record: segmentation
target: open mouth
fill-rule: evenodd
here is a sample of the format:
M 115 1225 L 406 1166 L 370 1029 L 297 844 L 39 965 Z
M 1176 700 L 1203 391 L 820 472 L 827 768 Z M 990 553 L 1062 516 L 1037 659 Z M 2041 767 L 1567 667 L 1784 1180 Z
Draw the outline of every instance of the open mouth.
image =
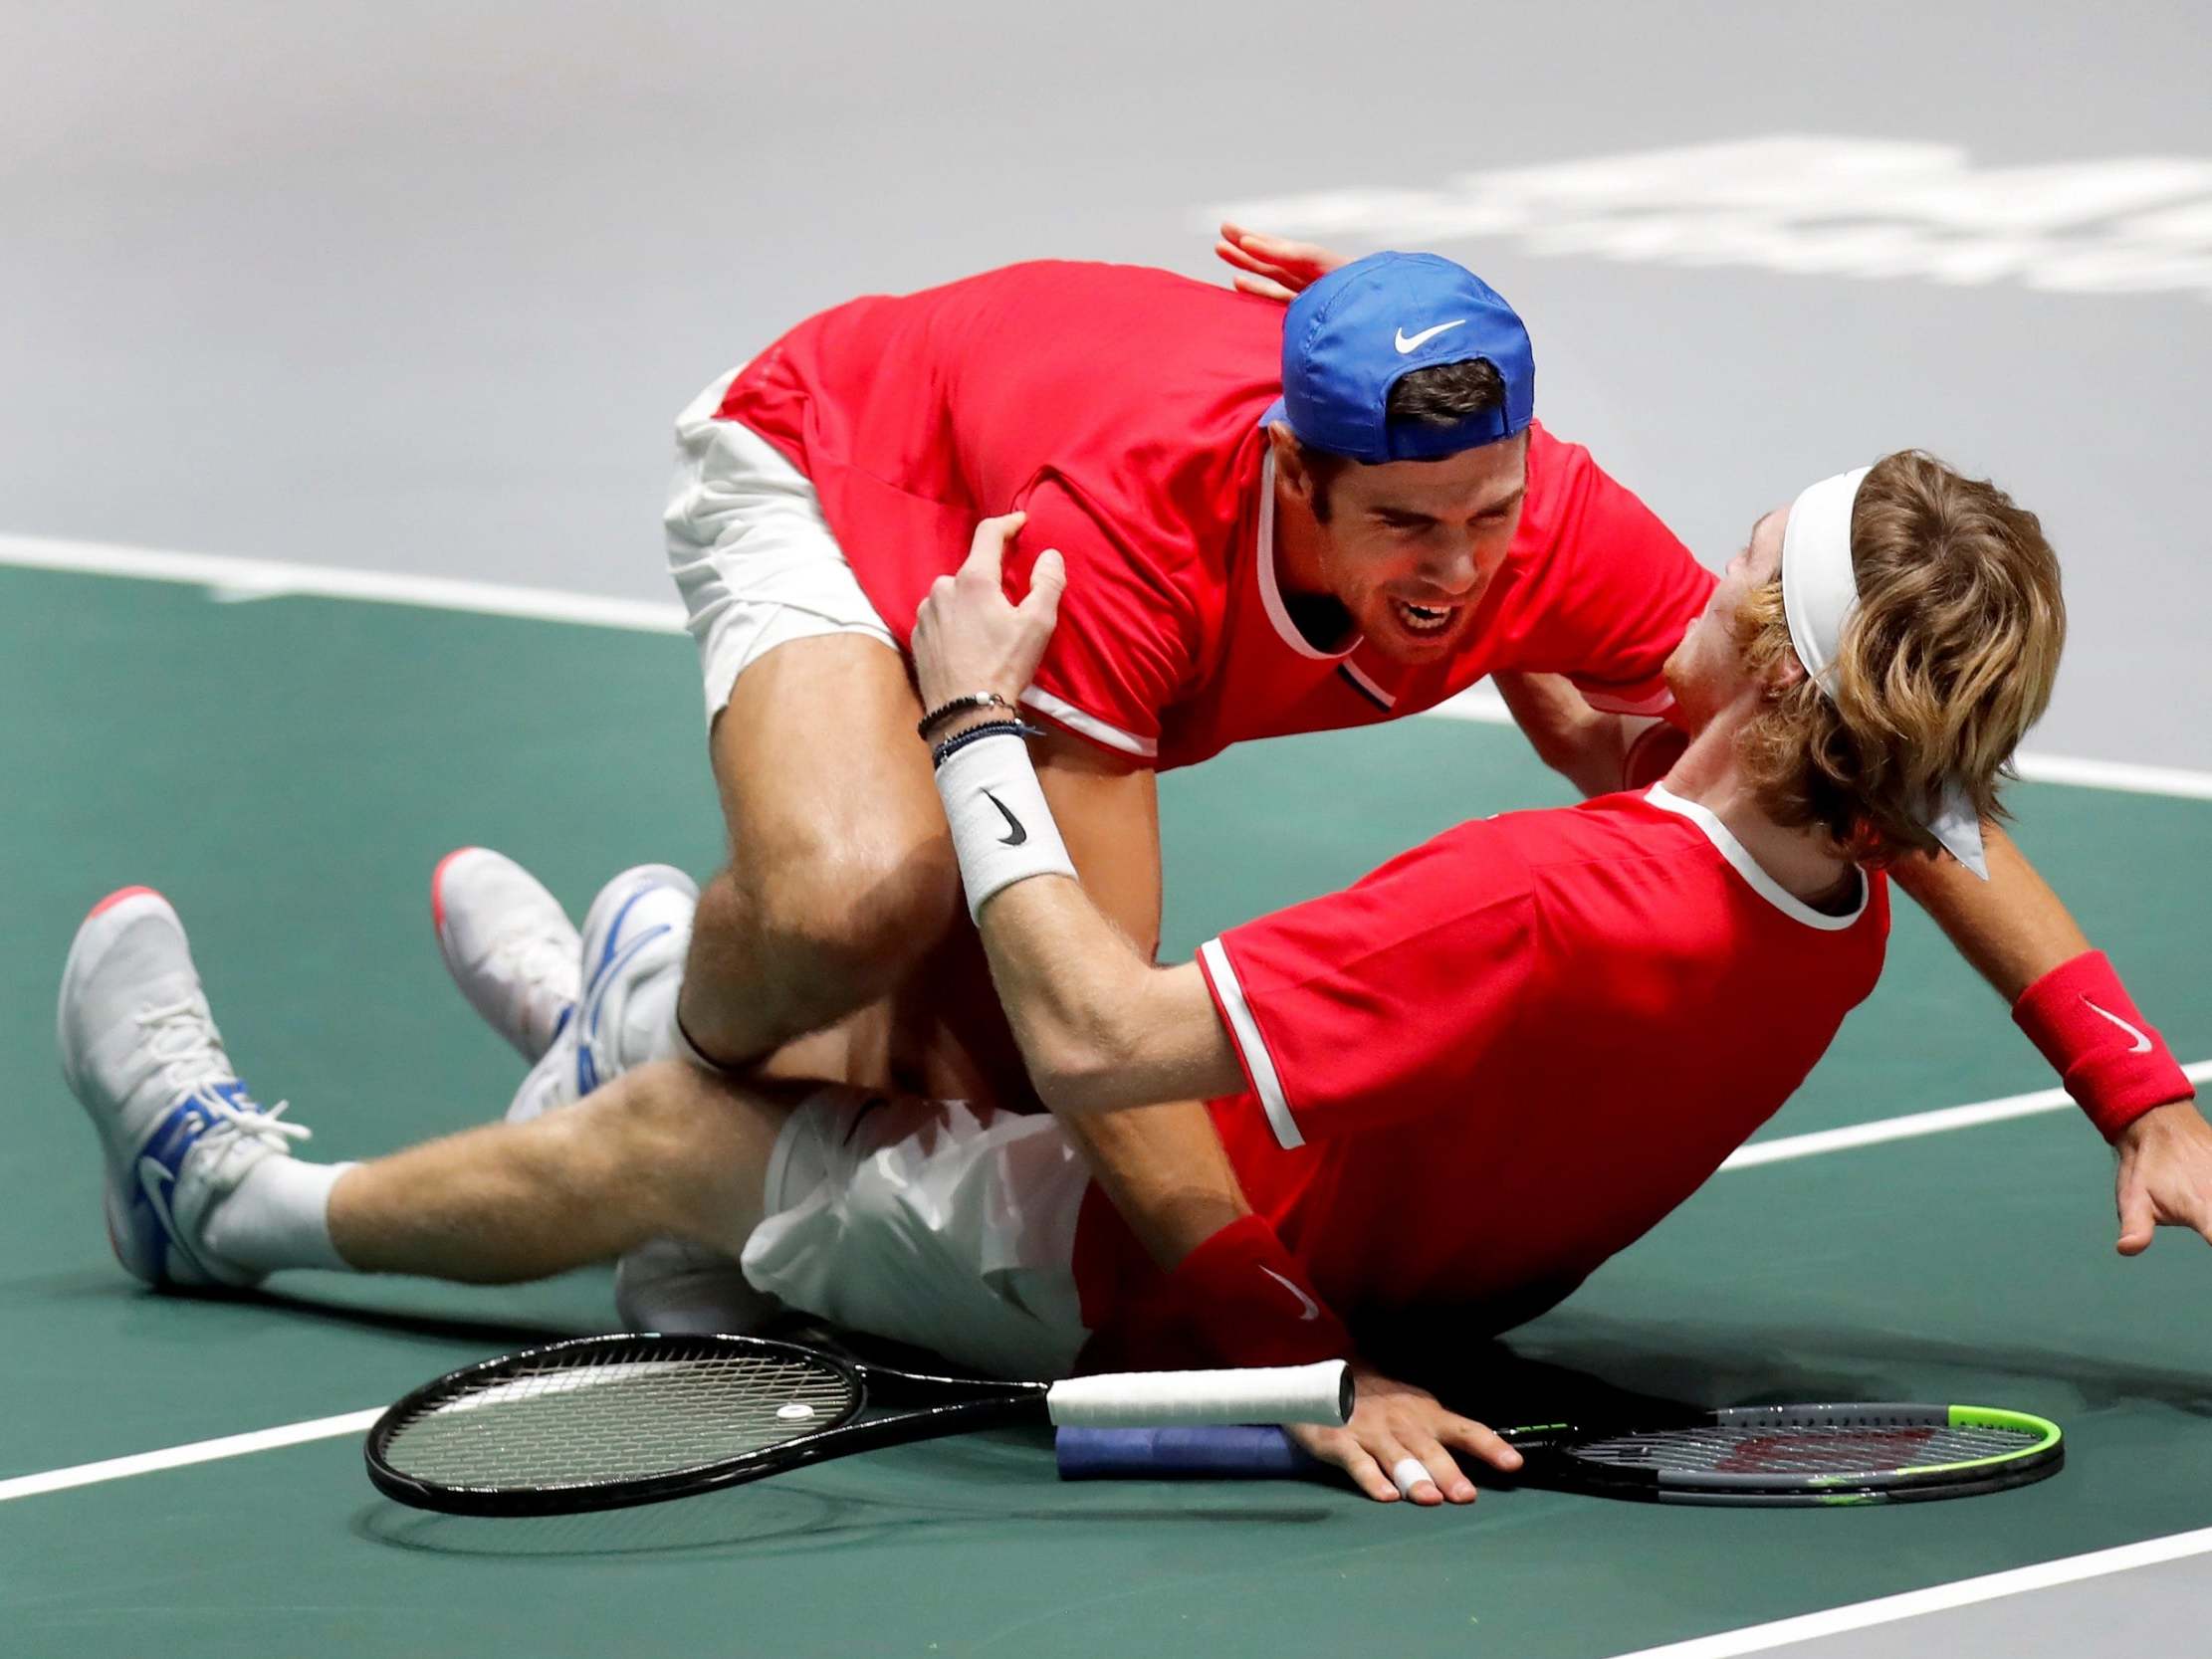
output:
M 1434 607 L 1416 604 L 1394 596 L 1389 601 L 1400 626 L 1411 634 L 1418 636 L 1439 635 L 1449 631 L 1457 617 L 1458 606 Z

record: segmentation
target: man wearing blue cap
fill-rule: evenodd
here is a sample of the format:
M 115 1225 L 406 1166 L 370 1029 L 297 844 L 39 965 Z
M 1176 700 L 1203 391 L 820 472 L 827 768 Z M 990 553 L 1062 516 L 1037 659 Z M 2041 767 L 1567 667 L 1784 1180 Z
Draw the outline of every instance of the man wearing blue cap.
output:
M 672 566 L 702 652 L 713 758 L 735 854 L 702 894 L 661 866 L 617 877 L 587 917 L 580 952 L 588 977 L 517 973 L 512 964 L 580 953 L 560 908 L 515 867 L 485 852 L 447 866 L 437 894 L 441 943 L 470 997 L 538 1064 L 514 1109 L 525 1116 L 654 1056 L 996 1103 L 1034 1102 L 960 905 L 959 874 L 916 726 L 938 736 L 974 710 L 921 708 L 906 659 L 914 617 L 931 584 L 959 567 L 979 516 L 1025 513 L 1006 576 L 1018 588 L 1046 546 L 1064 558 L 1068 606 L 1019 704 L 1048 729 L 1035 742 L 1041 784 L 1088 892 L 1147 955 L 1158 938 L 1160 880 L 1153 774 L 1247 738 L 1368 724 L 1429 708 L 1489 674 L 1564 674 L 1591 718 L 1541 724 L 1541 747 L 1591 794 L 1659 776 L 1677 748 L 1662 666 L 1715 580 L 1638 500 L 1534 420 L 1530 340 L 1512 308 L 1464 268 L 1431 255 L 1379 254 L 1322 275 L 1288 308 L 1145 269 L 1054 263 L 1017 266 L 911 296 L 860 300 L 810 318 L 702 394 L 678 421 L 682 461 L 667 518 Z M 1162 1263 L 1188 1263 L 1240 1205 L 1206 1114 L 1190 1103 L 1087 1121 L 1074 1129 L 1107 1193 Z M 1280 1260 L 1192 1284 L 1226 1357 L 1286 1358 L 1319 1329 L 1276 1284 L 1296 1273 Z M 2076 932 L 2014 928 L 2005 964 L 2023 983 L 2085 948 Z M 2139 1056 L 2112 1110 L 2190 1093 L 2163 1051 Z M 2124 992 L 2098 982 L 2092 1001 L 2124 1009 Z
M 677 1020 L 673 983 L 645 1002 L 704 1059 L 746 1065 L 898 989 L 952 931 L 958 879 L 911 732 L 921 720 L 902 654 L 928 583 L 958 566 L 977 516 L 1020 509 L 1028 524 L 1008 563 L 1019 581 L 1038 547 L 1058 546 L 1074 579 L 1074 612 L 1021 703 L 1050 729 L 1044 760 L 1112 910 L 1140 941 L 1157 931 L 1158 882 L 1152 775 L 1249 738 L 1359 725 L 1425 709 L 1501 669 L 1566 672 L 1600 706 L 1657 715 L 1666 706 L 1659 667 L 1711 580 L 1636 499 L 1534 423 L 1531 344 L 1513 310 L 1468 271 L 1432 255 L 1377 255 L 1319 284 L 1290 312 L 1155 271 L 1063 264 L 1016 266 L 914 296 L 859 301 L 809 319 L 702 396 L 678 423 L 684 465 L 668 518 L 672 561 L 702 651 L 714 761 L 738 857 L 701 895 Z M 984 1033 L 956 1033 L 981 1081 L 1019 1088 L 1012 1050 Z
M 998 1102 L 1033 1099 L 959 904 L 958 873 L 924 753 L 905 644 L 929 582 L 959 566 L 977 517 L 1018 509 L 1028 516 L 1008 576 L 1024 581 L 1037 548 L 1058 547 L 1073 579 L 1068 616 L 1021 704 L 1042 726 L 1039 766 L 1076 858 L 1107 912 L 1148 951 L 1158 935 L 1160 878 L 1153 774 L 1247 738 L 1368 724 L 1428 708 L 1499 670 L 1560 671 L 1597 705 L 1658 715 L 1667 706 L 1660 664 L 1709 591 L 1710 578 L 1641 503 L 1533 420 L 1533 353 L 1513 310 L 1465 269 L 1434 256 L 1378 255 L 1321 284 L 1292 311 L 1152 270 L 1057 263 L 1013 267 L 909 297 L 863 299 L 810 318 L 702 394 L 679 420 L 680 470 L 667 517 L 671 564 L 701 650 L 713 759 L 735 855 L 700 895 L 662 866 L 618 877 L 587 920 L 590 982 L 513 971 L 576 945 L 574 929 L 527 875 L 482 852 L 443 868 L 434 901 L 447 957 L 472 1000 L 540 1064 L 516 1105 L 522 1116 L 657 1054 Z M 1157 1223 L 1213 1141 L 1195 1108 L 1087 1130 L 1101 1171 L 1166 1260 L 1196 1240 Z

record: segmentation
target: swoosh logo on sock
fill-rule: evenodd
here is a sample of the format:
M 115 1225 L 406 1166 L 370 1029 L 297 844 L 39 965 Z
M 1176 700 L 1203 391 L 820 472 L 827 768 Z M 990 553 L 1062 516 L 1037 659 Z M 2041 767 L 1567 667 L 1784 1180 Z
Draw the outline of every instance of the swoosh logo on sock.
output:
M 2124 1032 L 2134 1039 L 2133 1046 L 2125 1052 L 2138 1054 L 2150 1052 L 2152 1045 L 2147 1034 L 2131 1023 L 2097 1004 L 2086 997 L 2081 998 L 2087 1007 Z

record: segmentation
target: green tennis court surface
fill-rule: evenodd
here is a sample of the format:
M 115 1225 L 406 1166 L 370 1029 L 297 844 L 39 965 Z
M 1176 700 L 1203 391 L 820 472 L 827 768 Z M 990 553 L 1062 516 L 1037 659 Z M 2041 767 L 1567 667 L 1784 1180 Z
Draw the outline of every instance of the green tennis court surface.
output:
M 1490 1494 L 1469 1512 L 1383 1508 L 1321 1485 L 1059 1484 L 1041 1440 L 988 1436 L 859 1458 L 756 1488 L 625 1515 L 509 1524 L 423 1517 L 374 1496 L 349 1436 L 0 1503 L 0 1651 L 25 1655 L 445 1652 L 1123 1655 L 1382 1651 L 1593 1658 L 2212 1524 L 2212 1327 L 2202 1318 L 2212 1252 L 2171 1233 L 2133 1264 L 2112 1256 L 2108 1154 L 2072 1111 L 1730 1171 L 1561 1310 L 1513 1337 L 1521 1360 L 1709 1403 L 1797 1397 L 1957 1399 L 2022 1407 L 2066 1424 L 2072 1461 L 2058 1479 L 1999 1498 L 1872 1512 L 1665 1511 L 1539 1494 Z M 428 932 L 425 886 L 435 858 L 465 840 L 500 846 L 536 868 L 574 909 L 618 866 L 659 857 L 705 872 L 720 848 L 685 639 L 307 598 L 217 604 L 199 587 L 0 570 L 0 773 L 11 781 L 0 841 L 13 888 L 0 1026 L 20 1068 L 10 1132 L 2 1479 L 380 1405 L 434 1372 L 544 1335 L 601 1329 L 611 1310 L 600 1275 L 509 1292 L 296 1274 L 272 1298 L 201 1304 L 141 1294 L 113 1266 L 101 1232 L 96 1146 L 54 1070 L 51 1001 L 64 948 L 86 906 L 125 881 L 159 886 L 182 912 L 233 1055 L 263 1100 L 290 1099 L 322 1157 L 358 1157 L 497 1114 L 516 1064 L 444 982 Z M 1336 884 L 1456 818 L 1564 798 L 1509 730 L 1422 721 L 1238 750 L 1166 786 L 1170 949 L 1186 950 L 1222 924 Z M 2201 991 L 2202 883 L 2212 803 L 2022 785 L 2020 837 L 2108 949 L 2185 1062 L 2212 1054 L 2212 1004 Z M 1788 1136 L 2046 1088 L 2044 1066 L 1918 915 L 1900 912 L 1887 979 L 1768 1135 Z M 1463 1377 L 1466 1395 L 1530 1386 L 1526 1371 Z

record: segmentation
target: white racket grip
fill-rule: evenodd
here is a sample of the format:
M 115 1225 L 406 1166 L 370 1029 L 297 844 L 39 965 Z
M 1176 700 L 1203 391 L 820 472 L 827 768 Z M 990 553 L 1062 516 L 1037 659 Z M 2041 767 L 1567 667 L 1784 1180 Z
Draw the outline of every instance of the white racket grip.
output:
M 1097 1427 L 1160 1427 L 1235 1424 L 1313 1423 L 1340 1427 L 1349 1419 L 1355 1392 L 1348 1364 L 1340 1359 L 1297 1366 L 1099 1374 L 1054 1382 L 1047 1391 L 1046 1404 L 1054 1425 Z

